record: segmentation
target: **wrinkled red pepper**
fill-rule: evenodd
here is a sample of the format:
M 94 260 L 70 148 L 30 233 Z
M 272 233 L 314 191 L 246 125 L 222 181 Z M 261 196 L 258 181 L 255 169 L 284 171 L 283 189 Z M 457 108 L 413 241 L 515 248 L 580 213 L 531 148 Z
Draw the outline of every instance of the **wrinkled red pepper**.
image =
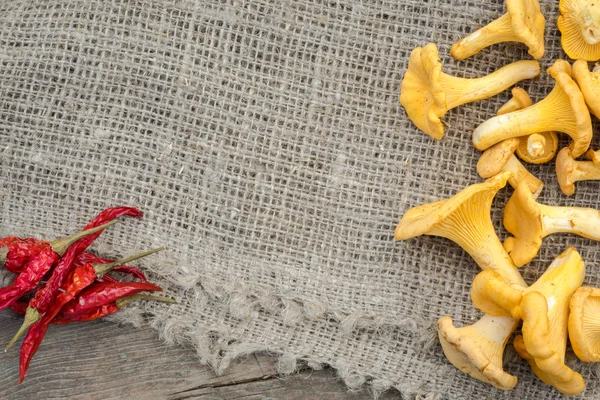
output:
M 127 296 L 110 303 L 97 307 L 84 310 L 77 314 L 72 314 L 67 319 L 62 312 L 58 313 L 51 322 L 51 324 L 67 324 L 75 322 L 83 322 L 92 321 L 114 313 L 116 312 L 130 302 L 140 300 L 152 300 L 165 302 L 176 303 L 176 301 L 167 297 L 139 294 L 134 294 L 136 295 Z M 24 315 L 26 311 L 28 303 L 26 302 L 17 301 L 11 304 L 10 308 L 19 314 Z
M 45 285 L 36 292 L 35 296 L 30 302 L 29 306 L 40 314 L 44 314 L 51 304 L 58 290 L 71 270 L 75 259 L 88 248 L 94 240 L 101 234 L 101 231 L 80 239 L 70 246 L 55 268 L 51 276 Z M 85 226 L 84 230 L 100 226 L 117 218 L 125 215 L 138 218 L 142 218 L 142 212 L 136 208 L 130 207 L 118 207 L 107 209 L 103 211 Z
M 49 247 L 46 247 L 34 257 L 30 259 L 26 266 L 11 285 L 4 287 L 0 289 L 0 310 L 4 309 L 28 292 L 34 289 L 39 284 L 43 277 L 57 261 L 60 256 Z
M 100 230 L 99 227 L 106 224 L 101 225 L 92 227 L 87 227 L 82 231 L 70 236 L 50 242 L 31 238 L 21 238 L 12 236 L 0 239 L 0 264 L 3 264 L 5 269 L 14 273 L 20 273 L 30 259 L 36 255 L 45 248 L 50 247 L 61 257 L 70 246 L 83 237 L 90 235 Z
M 28 263 L 30 259 L 40 253 L 43 249 L 51 247 L 50 243 L 31 238 L 23 239 L 16 237 L 3 238 L 6 239 L 12 239 L 0 245 L 1 249 L 0 250 L 0 262 L 4 261 L 4 268 L 11 272 L 19 274 Z
M 74 299 L 70 301 L 62 308 L 60 313 L 63 317 L 68 318 L 75 316 L 87 310 L 114 302 L 122 298 L 140 293 L 146 291 L 162 291 L 162 288 L 154 284 L 147 282 L 115 282 L 113 283 L 95 283 L 84 290 Z
M 63 283 L 72 269 L 75 261 L 103 231 L 101 227 L 108 223 L 112 223 L 116 218 L 126 215 L 138 218 L 142 218 L 142 212 L 136 208 L 130 207 L 117 207 L 104 210 L 95 217 L 91 222 L 87 224 L 83 231 L 88 230 L 97 229 L 97 232 L 81 238 L 71 245 L 66 251 L 55 267 L 45 285 L 41 286 L 35 293 L 34 297 L 30 300 L 23 324 L 10 342 L 8 348 L 33 324 L 39 321 L 42 315 L 46 313 L 57 296 L 60 288 Z
M 150 300 L 173 303 L 177 302 L 170 298 L 159 296 L 140 294 L 133 294 L 135 295 L 126 296 L 107 304 L 84 310 L 77 314 L 70 314 L 67 316 L 61 313 L 58 314 L 52 322 L 56 324 L 64 324 L 74 322 L 79 322 L 90 321 L 98 319 L 116 312 L 131 302 L 141 300 Z
M 69 275 L 56 297 L 39 322 L 39 324 L 49 324 L 56 315 L 60 312 L 63 307 L 83 290 L 88 287 L 98 279 L 103 277 L 106 273 L 118 266 L 149 255 L 164 249 L 165 248 L 159 248 L 141 253 L 116 261 L 106 264 L 93 264 L 89 263 L 76 267 Z M 11 346 L 13 342 L 11 341 L 7 347 Z M 44 337 L 38 337 L 40 341 Z
M 114 312 L 119 308 L 117 300 L 133 295 L 143 291 L 159 291 L 163 290 L 159 286 L 146 282 L 118 282 L 114 283 L 97 283 L 81 292 L 79 296 L 66 304 L 61 311 L 59 320 L 79 321 L 96 319 Z M 29 329 L 21 347 L 20 360 L 20 378 L 19 383 L 21 383 L 25 377 L 28 367 L 33 356 L 36 352 L 50 324 L 56 315 L 52 315 L 50 310 L 41 320 L 33 324 Z M 115 302 L 116 310 L 113 306 L 104 307 Z M 47 314 L 48 320 L 45 319 Z

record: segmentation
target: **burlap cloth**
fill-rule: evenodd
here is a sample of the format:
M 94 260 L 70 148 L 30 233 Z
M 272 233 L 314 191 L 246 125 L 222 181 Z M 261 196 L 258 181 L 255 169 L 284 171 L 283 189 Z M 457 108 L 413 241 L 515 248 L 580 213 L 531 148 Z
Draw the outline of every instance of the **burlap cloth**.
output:
M 104 256 L 122 255 L 164 244 L 169 250 L 139 263 L 181 305 L 139 304 L 122 311 L 117 319 L 151 324 L 167 342 L 192 344 L 201 359 L 222 373 L 235 358 L 261 350 L 278 355 L 281 373 L 292 373 L 300 362 L 316 368 L 331 364 L 350 388 L 370 387 L 375 395 L 393 387 L 406 399 L 529 398 L 558 398 L 562 395 L 536 378 L 508 345 L 505 368 L 520 379 L 514 391 L 502 392 L 460 373 L 446 361 L 433 329 L 440 315 L 451 315 L 458 326 L 474 322 L 481 314 L 472 307 L 467 294 L 478 267 L 456 244 L 442 238 L 422 237 L 406 242 L 393 242 L 393 228 L 407 208 L 448 197 L 469 184 L 481 181 L 474 170 L 479 153 L 471 145 L 471 132 L 509 99 L 508 91 L 492 99 L 460 107 L 448 113 L 446 138 L 436 142 L 416 129 L 398 103 L 399 88 L 411 49 L 429 42 L 437 42 L 446 73 L 464 77 L 482 76 L 514 60 L 530 58 L 522 44 L 498 44 L 461 63 L 448 56 L 451 43 L 506 12 L 502 1 L 420 0 L 346 1 L 91 1 L 5 0 L 0 3 L 0 233 L 54 238 L 77 230 L 103 207 L 126 204 L 140 207 L 146 213 L 143 221 L 126 220 L 103 235 L 94 248 Z M 598 286 L 598 244 L 563 234 L 546 239 L 538 257 L 522 271 L 530 284 L 567 245 L 575 244 L 587 263 L 587 283 Z M 558 1 L 541 2 L 547 21 L 543 72 L 539 79 L 519 84 L 539 101 L 554 85 L 544 70 L 562 56 L 556 22 Z M 559 205 L 598 206 L 598 183 L 578 183 L 576 195 L 569 199 L 559 192 L 552 164 L 529 168 L 547 184 L 539 201 Z M 578 363 L 569 351 L 566 362 L 587 379 L 586 399 L 600 395 L 595 365 Z M 492 210 L 500 238 L 506 235 L 499 222 L 503 205 L 512 191 L 501 190 Z

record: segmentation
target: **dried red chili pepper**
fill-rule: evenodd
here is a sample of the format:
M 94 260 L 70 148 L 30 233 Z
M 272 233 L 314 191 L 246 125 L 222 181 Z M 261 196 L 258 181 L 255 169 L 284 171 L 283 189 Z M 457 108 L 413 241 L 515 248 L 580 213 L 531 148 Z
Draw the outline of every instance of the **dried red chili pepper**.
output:
M 166 297 L 142 294 L 135 294 L 137 295 L 128 296 L 111 303 L 93 308 L 88 309 L 78 314 L 74 314 L 67 318 L 60 311 L 51 322 L 51 324 L 67 324 L 75 322 L 83 322 L 95 320 L 114 313 L 127 304 L 132 301 L 139 300 L 152 300 L 173 303 L 178 303 L 174 300 Z M 28 304 L 27 302 L 17 301 L 10 305 L 11 309 L 21 315 L 25 314 Z
M 40 325 L 48 325 L 61 309 L 66 304 L 84 289 L 92 284 L 97 278 L 101 278 L 113 268 L 126 263 L 149 255 L 164 249 L 165 248 L 158 248 L 131 256 L 108 264 L 85 264 L 74 269 L 69 275 L 65 282 L 61 287 L 55 298 L 46 311 L 32 327 L 30 331 L 35 329 L 38 333 L 34 340 L 42 342 L 46 329 L 42 329 Z M 24 323 L 6 347 L 7 351 L 29 327 L 29 324 Z M 26 319 L 31 317 L 31 311 L 26 310 Z M 72 251 L 69 249 L 65 257 Z
M 100 230 L 99 226 L 86 228 L 82 231 L 70 236 L 52 241 L 50 242 L 33 238 L 21 238 L 13 236 L 0 239 L 0 264 L 3 264 L 5 269 L 14 273 L 20 273 L 31 257 L 35 256 L 44 248 L 50 247 L 61 256 L 65 253 L 66 249 L 78 240 L 109 226 L 103 223 L 104 227 Z
M 22 240 L 22 239 L 16 236 L 7 236 L 9 237 L 0 238 L 0 247 L 4 247 L 13 242 L 18 240 Z
M 102 283 L 98 283 L 81 292 L 79 296 L 68 303 L 61 312 L 58 321 L 67 320 L 74 322 L 79 321 L 79 322 L 93 320 L 115 312 L 129 302 L 127 301 L 119 303 L 118 300 L 124 300 L 124 297 L 132 297 L 142 291 L 159 291 L 163 290 L 159 286 L 146 282 L 117 282 L 112 284 Z M 39 347 L 51 321 L 57 316 L 55 315 L 46 323 L 43 319 L 32 325 L 29 330 L 22 344 L 20 356 L 20 383 L 24 380 L 28 367 L 33 356 Z M 170 298 L 165 301 L 174 302 Z M 72 307 L 68 306 L 73 303 Z
M 64 324 L 74 322 L 82 322 L 95 320 L 114 313 L 116 312 L 131 302 L 141 300 L 150 300 L 173 303 L 177 303 L 174 299 L 158 296 L 143 294 L 134 294 L 136 295 L 127 296 L 110 303 L 85 310 L 77 314 L 68 315 L 68 317 L 61 313 L 58 314 L 52 322 L 56 324 Z
M 38 252 L 31 256 L 25 266 L 12 284 L 6 287 L 0 288 L 0 310 L 5 308 L 22 296 L 33 289 L 39 284 L 43 277 L 53 266 L 58 260 L 60 256 L 49 245 L 41 246 Z M 76 235 L 80 238 L 92 234 L 106 225 L 88 230 Z M 12 242 L 17 244 L 17 241 Z
M 69 318 L 90 309 L 114 302 L 122 298 L 140 293 L 146 291 L 162 291 L 162 288 L 154 284 L 147 282 L 115 282 L 113 283 L 96 283 L 83 290 L 79 295 L 64 306 L 60 312 L 63 317 Z
M 48 310 L 59 291 L 59 289 L 72 269 L 75 259 L 86 250 L 89 246 L 102 232 L 101 227 L 119 217 L 125 215 L 139 218 L 143 215 L 141 211 L 132 207 L 117 207 L 103 210 L 89 223 L 85 226 L 84 231 L 98 228 L 98 231 L 94 233 L 79 239 L 68 248 L 52 272 L 50 277 L 45 284 L 36 291 L 34 297 L 30 300 L 28 308 L 26 312 L 23 324 L 15 336 L 10 343 L 14 343 L 30 326 L 39 321 L 42 315 Z
M 44 249 L 52 247 L 48 242 L 39 241 L 31 238 L 26 238 L 13 241 L 4 248 L 0 249 L 5 251 L 5 257 L 0 257 L 4 259 L 3 265 L 6 270 L 15 273 L 20 273 L 32 257 L 34 257 Z

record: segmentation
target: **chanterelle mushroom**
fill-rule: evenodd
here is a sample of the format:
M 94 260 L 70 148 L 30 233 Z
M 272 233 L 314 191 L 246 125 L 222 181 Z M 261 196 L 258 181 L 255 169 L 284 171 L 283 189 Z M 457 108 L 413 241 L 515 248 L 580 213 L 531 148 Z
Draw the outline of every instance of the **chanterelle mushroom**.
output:
M 600 362 L 600 289 L 591 287 L 580 287 L 572 297 L 570 303 L 570 312 L 569 316 L 568 329 L 571 345 L 576 355 L 582 360 L 588 362 Z
M 444 128 L 440 118 L 449 110 L 463 104 L 489 98 L 503 91 L 521 80 L 534 78 L 539 75 L 539 62 L 531 60 L 525 60 L 514 62 L 485 77 L 470 79 L 453 77 L 442 72 L 442 65 L 439 59 L 436 45 L 431 43 L 422 48 L 418 47 L 413 50 L 410 57 L 408 67 L 401 84 L 400 102 L 405 109 L 409 117 L 420 130 L 437 139 L 442 139 L 444 132 Z
M 500 389 L 507 390 L 512 389 L 517 382 L 517 378 L 505 372 L 502 368 L 502 360 L 505 347 L 508 340 L 519 322 L 511 317 L 493 316 L 485 314 L 479 321 L 472 325 L 460 328 L 454 327 L 451 318 L 447 316 L 442 317 L 438 323 L 438 336 L 444 352 L 449 361 L 458 369 L 479 380 L 491 384 Z
M 571 149 L 567 148 L 563 148 L 558 154 L 556 160 L 556 171 L 558 182 L 563 193 L 569 196 L 574 194 L 575 188 L 574 184 L 578 181 L 589 180 L 600 180 L 600 164 L 597 164 L 592 161 L 579 161 L 575 160 Z
M 492 270 L 482 271 L 474 280 L 471 291 L 472 302 L 477 308 L 490 315 L 509 316 L 523 320 L 522 339 L 515 340 L 515 348 L 519 354 L 529 362 L 535 374 L 545 382 L 552 385 L 564 394 L 573 395 L 578 394 L 586 387 L 583 378 L 564 364 L 567 336 L 569 302 L 573 294 L 582 284 L 585 274 L 585 266 L 579 254 L 573 247 L 569 248 L 556 258 L 536 283 L 527 288 L 509 282 Z
M 461 60 L 466 58 L 493 44 L 504 42 L 521 42 L 525 44 L 529 47 L 529 54 L 536 59 L 540 59 L 544 53 L 544 35 L 545 19 L 540 10 L 540 6 L 537 0 L 506 0 L 507 13 L 482 28 L 462 39 L 453 45 L 451 49 L 451 54 L 456 60 Z
M 509 281 L 524 285 L 525 283 L 497 236 L 490 218 L 492 201 L 497 191 L 504 186 L 512 173 L 505 172 L 488 179 L 482 183 L 470 185 L 449 199 L 427 204 L 412 208 L 406 212 L 395 229 L 394 236 L 396 240 L 405 240 L 422 235 L 440 236 L 452 240 L 465 250 L 483 270 L 492 269 Z
M 562 33 L 561 43 L 564 50 L 569 57 L 573 59 L 581 59 L 589 61 L 595 61 L 600 59 L 600 3 L 592 0 L 560 0 L 559 7 L 560 15 L 558 19 L 558 28 Z
M 484 150 L 499 142 L 510 138 L 548 131 L 557 131 L 567 133 L 572 139 L 571 148 L 575 157 L 583 154 L 588 148 L 592 138 L 592 130 L 591 119 L 583 95 L 571 77 L 572 73 L 570 64 L 563 60 L 557 60 L 547 71 L 556 81 L 555 87 L 546 98 L 531 106 L 521 110 L 494 117 L 486 121 L 477 127 L 473 134 L 473 144 L 479 150 Z
M 538 164 L 546 163 L 555 157 L 558 147 L 558 139 L 555 132 L 543 132 L 525 136 L 519 137 L 519 144 L 515 152 L 523 160 L 529 163 Z M 502 115 L 528 107 L 532 105 L 532 101 L 527 93 L 523 88 L 515 87 L 511 90 L 512 98 L 499 109 L 497 114 Z
M 600 211 L 592 208 L 552 206 L 537 203 L 524 183 L 518 186 L 504 208 L 503 222 L 506 230 L 514 236 L 505 239 L 504 246 L 516 266 L 523 266 L 532 260 L 538 252 L 544 237 L 556 233 L 572 233 L 593 240 L 600 241 Z
M 482 269 L 495 271 L 509 281 L 524 287 L 526 284 L 504 249 L 495 232 L 490 218 L 491 204 L 496 192 L 505 185 L 512 173 L 504 172 L 481 183 L 472 185 L 464 189 L 449 199 L 415 207 L 406 212 L 396 228 L 394 236 L 396 240 L 405 240 L 422 235 L 431 235 L 444 237 L 454 241 L 472 256 L 475 261 Z M 457 368 L 470 375 L 485 382 L 491 383 L 502 389 L 511 389 L 516 382 L 516 378 L 502 371 L 502 356 L 506 342 L 518 324 L 517 320 L 510 318 L 491 318 L 485 315 L 480 321 L 470 327 L 454 328 L 449 317 L 443 317 L 438 323 L 438 333 L 448 360 Z

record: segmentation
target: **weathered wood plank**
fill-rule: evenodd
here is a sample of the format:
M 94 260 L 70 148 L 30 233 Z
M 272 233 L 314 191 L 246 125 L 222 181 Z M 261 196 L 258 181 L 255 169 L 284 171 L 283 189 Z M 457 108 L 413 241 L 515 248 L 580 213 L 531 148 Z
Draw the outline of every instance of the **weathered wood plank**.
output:
M 274 377 L 269 379 L 259 380 L 233 385 L 210 387 L 204 387 L 168 396 L 168 400 L 215 400 L 219 399 L 268 400 L 297 400 L 316 399 L 339 400 L 364 400 L 374 398 L 366 390 L 358 391 L 348 391 L 335 375 L 334 371 L 330 369 L 326 369 L 319 371 L 303 371 L 285 378 Z M 380 400 L 400 399 L 399 394 L 390 391 L 381 396 Z
M 273 399 L 292 400 L 314 398 L 365 400 L 373 398 L 368 391 L 348 392 L 342 382 L 337 379 L 331 370 L 303 372 L 284 379 L 277 377 L 274 358 L 265 354 L 249 356 L 234 363 L 224 375 L 217 377 L 210 368 L 200 364 L 192 348 L 170 347 L 163 345 L 150 328 L 138 329 L 102 321 L 65 326 L 52 326 L 33 360 L 25 382 L 17 386 L 18 374 L 19 343 L 7 353 L 0 353 L 0 399 L 7 400 L 60 398 L 77 399 L 194 399 Z M 0 348 L 4 347 L 22 322 L 22 318 L 15 318 L 13 312 L 0 312 Z

